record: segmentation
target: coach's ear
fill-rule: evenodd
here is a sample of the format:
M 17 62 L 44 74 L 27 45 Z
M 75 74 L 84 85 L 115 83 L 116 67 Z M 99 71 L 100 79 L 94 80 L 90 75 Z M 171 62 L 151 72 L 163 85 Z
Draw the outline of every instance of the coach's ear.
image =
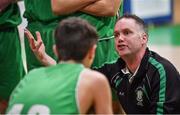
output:
M 148 35 L 145 33 L 143 33 L 141 37 L 142 41 L 143 44 L 147 44 L 148 40 Z
M 53 51 L 56 57 L 60 56 L 59 55 L 59 53 L 58 53 L 56 45 L 53 45 Z

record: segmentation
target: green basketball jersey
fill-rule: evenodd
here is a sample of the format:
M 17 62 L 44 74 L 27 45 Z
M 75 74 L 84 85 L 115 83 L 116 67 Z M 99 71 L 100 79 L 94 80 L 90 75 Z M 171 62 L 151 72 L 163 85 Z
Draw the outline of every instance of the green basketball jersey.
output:
M 15 4 L 11 4 L 5 8 L 1 13 L 0 11 L 0 64 L 0 102 L 3 98 L 3 100 L 9 100 L 9 97 L 12 92 L 12 91 L 19 82 L 24 75 L 25 74 L 22 61 L 21 53 L 21 49 L 19 35 L 17 27 L 21 22 L 20 12 L 19 9 L 18 5 L 14 3 Z
M 14 113 L 28 114 L 29 113 L 42 113 L 47 114 L 45 113 L 54 114 L 67 114 L 79 113 L 79 109 L 77 103 L 77 91 L 76 91 L 78 79 L 80 74 L 84 68 L 84 66 L 80 64 L 72 64 L 62 63 L 52 67 L 36 69 L 30 72 L 20 83 L 12 93 L 9 105 L 7 112 Z
M 86 13 L 80 12 L 76 12 L 68 15 L 60 16 L 55 16 L 52 12 L 51 8 L 51 4 L 50 0 L 45 0 L 47 1 L 41 0 L 24 0 L 25 2 L 26 12 L 25 10 L 24 17 L 26 17 L 28 20 L 28 22 L 35 22 L 39 21 L 39 22 L 44 24 L 57 23 L 61 20 L 70 16 L 72 17 L 72 16 L 76 17 L 80 17 L 89 21 L 92 25 L 96 27 L 97 30 L 100 37 L 100 39 L 110 37 L 112 37 L 113 33 L 113 30 L 116 19 L 116 16 L 112 17 L 102 17 L 90 15 Z
M 14 4 L 9 5 L 4 11 L 0 13 L 0 29 L 3 28 L 11 27 L 15 27 L 20 24 L 22 20 L 20 16 L 20 13 L 18 5 L 14 3 Z
M 46 47 L 46 51 L 48 55 L 49 55 L 56 60 L 57 60 L 57 58 L 54 54 L 52 50 L 52 47 L 54 43 L 54 32 L 55 28 L 61 20 L 70 17 L 74 16 L 75 17 L 79 17 L 85 19 L 94 26 L 95 26 L 97 31 L 99 35 L 99 40 L 96 52 L 96 56 L 93 63 L 92 67 L 98 68 L 104 64 L 107 63 L 111 63 L 117 60 L 119 56 L 115 50 L 114 43 L 113 31 L 115 23 L 117 18 L 116 16 L 110 17 L 109 16 L 105 17 L 95 16 L 82 12 L 78 12 L 72 13 L 68 15 L 59 16 L 55 16 L 52 11 L 51 6 L 51 0 L 24 0 L 25 4 L 25 9 L 24 17 L 28 19 L 28 23 L 27 30 L 28 28 L 35 37 L 35 31 L 39 31 L 42 35 L 42 39 Z M 31 70 L 35 68 L 43 66 L 36 58 L 33 53 L 29 45 L 28 39 L 25 39 L 25 48 L 27 56 L 26 57 L 28 70 Z M 120 10 L 122 13 L 122 6 Z

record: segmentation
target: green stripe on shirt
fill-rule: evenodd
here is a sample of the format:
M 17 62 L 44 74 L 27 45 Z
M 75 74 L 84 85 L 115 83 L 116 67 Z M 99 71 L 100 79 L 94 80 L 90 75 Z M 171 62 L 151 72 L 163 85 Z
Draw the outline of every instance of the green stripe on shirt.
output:
M 155 66 L 156 69 L 157 67 L 160 77 L 160 84 L 159 97 L 159 101 L 157 103 L 157 114 L 163 114 L 164 110 L 163 112 L 163 108 L 165 100 L 166 85 L 166 73 L 164 68 L 163 65 L 153 58 L 151 57 L 150 56 L 149 61 L 153 66 Z

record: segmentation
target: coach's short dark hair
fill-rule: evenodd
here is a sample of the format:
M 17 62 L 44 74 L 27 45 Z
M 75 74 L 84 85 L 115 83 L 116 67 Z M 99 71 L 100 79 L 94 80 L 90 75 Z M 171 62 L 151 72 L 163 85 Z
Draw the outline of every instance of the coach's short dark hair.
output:
M 88 51 L 93 45 L 97 43 L 98 37 L 98 35 L 96 29 L 85 20 L 75 17 L 70 17 L 72 18 L 68 18 L 61 21 L 55 31 L 55 41 L 59 55 L 58 56 L 59 60 L 63 60 L 66 61 L 72 59 L 76 61 L 81 62 L 84 58 L 86 55 Z
M 117 21 L 122 19 L 125 18 L 131 19 L 135 20 L 137 24 L 139 24 L 147 35 L 148 35 L 148 26 L 144 21 L 144 20 L 137 16 L 133 14 L 125 14 L 119 18 L 118 19 Z

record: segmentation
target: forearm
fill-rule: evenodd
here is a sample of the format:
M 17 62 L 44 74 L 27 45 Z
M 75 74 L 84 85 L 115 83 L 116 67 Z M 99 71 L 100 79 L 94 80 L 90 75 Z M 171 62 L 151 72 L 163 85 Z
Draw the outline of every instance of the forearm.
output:
M 45 56 L 44 55 L 42 59 L 38 59 L 43 65 L 47 66 L 56 65 L 57 64 L 55 60 L 48 55 L 46 53 Z M 37 56 L 37 58 L 38 58 L 38 57 Z
M 121 2 L 121 0 L 98 0 L 98 1 L 91 4 L 83 8 L 81 11 L 92 15 L 99 16 L 115 16 L 117 13 L 119 9 Z
M 77 11 L 90 4 L 94 3 L 94 2 L 98 0 L 51 0 L 51 4 L 52 10 L 56 15 L 64 15 L 72 13 Z
M 0 12 L 5 9 L 8 5 L 12 3 L 14 0 L 0 0 Z

